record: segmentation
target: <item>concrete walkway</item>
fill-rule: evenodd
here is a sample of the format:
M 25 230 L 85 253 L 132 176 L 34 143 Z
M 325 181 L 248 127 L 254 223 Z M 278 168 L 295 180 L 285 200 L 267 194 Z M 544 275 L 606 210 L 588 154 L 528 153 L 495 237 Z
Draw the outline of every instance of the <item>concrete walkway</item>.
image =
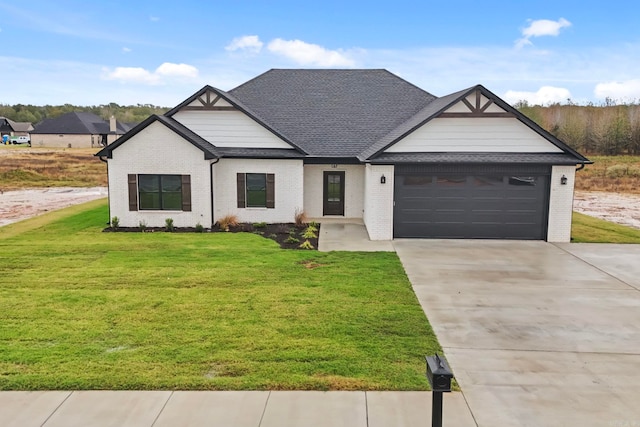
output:
M 49 391 L 45 392 L 0 392 L 0 426 L 9 427 L 198 427 L 206 426 L 239 427 L 422 427 L 431 426 L 431 392 L 326 392 L 304 391 L 254 391 L 222 392 L 194 391 Z M 443 425 L 451 427 L 471 427 L 475 425 L 461 393 L 449 393 L 444 396 Z
M 391 241 L 371 241 L 364 225 L 361 219 L 330 219 L 322 218 L 314 221 L 321 223 L 318 247 L 318 250 L 322 252 L 335 251 L 350 251 L 373 252 L 377 251 L 392 252 L 395 250 Z

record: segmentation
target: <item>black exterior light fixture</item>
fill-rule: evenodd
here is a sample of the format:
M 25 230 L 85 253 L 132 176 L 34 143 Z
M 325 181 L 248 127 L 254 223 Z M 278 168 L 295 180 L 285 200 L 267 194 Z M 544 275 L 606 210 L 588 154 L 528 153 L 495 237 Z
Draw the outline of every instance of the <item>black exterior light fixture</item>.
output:
M 446 361 L 437 354 L 434 356 L 426 356 L 427 371 L 426 374 L 432 389 L 432 427 L 442 427 L 442 413 L 443 401 L 442 392 L 451 392 L 451 380 L 453 379 L 453 375 Z
M 568 181 L 568 179 L 565 175 L 562 175 L 561 179 L 560 177 L 560 184 L 562 185 L 566 185 Z
M 380 179 L 380 183 L 383 184 L 387 183 L 386 182 L 386 178 L 383 174 Z

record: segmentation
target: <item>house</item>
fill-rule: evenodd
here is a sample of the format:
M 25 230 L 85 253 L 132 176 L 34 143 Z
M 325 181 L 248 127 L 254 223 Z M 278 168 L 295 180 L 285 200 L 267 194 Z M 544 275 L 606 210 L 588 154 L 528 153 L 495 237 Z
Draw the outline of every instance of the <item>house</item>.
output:
M 363 221 L 372 240 L 389 240 L 395 238 L 473 238 L 534 239 L 561 242 L 570 240 L 575 170 L 591 162 L 480 85 L 439 98 L 385 70 L 321 70 L 273 69 L 227 92 L 207 85 L 164 115 L 153 115 L 95 155 L 108 162 L 110 216 L 118 216 L 121 226 L 137 227 L 142 220 L 149 226 L 163 226 L 166 218 L 172 218 L 176 226 L 211 225 L 226 215 L 235 215 L 243 222 L 292 222 L 297 209 L 314 218 L 357 218 Z
M 130 125 L 116 121 L 113 117 L 108 121 L 90 112 L 70 112 L 55 118 L 45 119 L 36 125 L 31 137 L 31 144 L 35 147 L 54 147 L 81 148 L 102 147 L 114 141 L 131 129 Z
M 4 117 L 0 117 L 0 140 L 2 140 L 5 135 L 9 138 L 12 137 L 25 136 L 29 136 L 29 133 L 34 130 L 33 125 L 29 122 L 16 122 L 10 119 Z

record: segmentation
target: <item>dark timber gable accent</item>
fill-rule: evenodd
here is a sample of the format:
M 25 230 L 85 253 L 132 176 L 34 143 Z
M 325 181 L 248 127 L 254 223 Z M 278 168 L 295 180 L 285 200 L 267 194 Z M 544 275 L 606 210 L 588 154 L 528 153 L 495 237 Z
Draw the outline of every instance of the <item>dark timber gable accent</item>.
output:
M 193 105 L 189 105 L 182 107 L 182 110 L 189 111 L 236 111 L 237 109 L 232 106 L 216 106 L 215 104 L 222 98 L 220 95 L 208 90 L 202 94 L 197 96 L 196 99 L 202 104 L 201 106 Z
M 509 112 L 485 112 L 494 103 L 493 100 L 489 99 L 482 105 L 482 93 L 479 88 L 475 90 L 475 105 L 469 102 L 466 97 L 462 98 L 461 100 L 470 111 L 468 112 L 443 112 L 437 117 L 444 118 L 453 118 L 476 117 L 495 117 L 506 118 L 515 117 L 515 115 Z

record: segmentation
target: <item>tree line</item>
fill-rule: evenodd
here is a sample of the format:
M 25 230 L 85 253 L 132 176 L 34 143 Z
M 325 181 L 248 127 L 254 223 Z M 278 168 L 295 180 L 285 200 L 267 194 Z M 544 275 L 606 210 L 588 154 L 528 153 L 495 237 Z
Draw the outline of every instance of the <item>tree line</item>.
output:
M 617 104 L 609 99 L 602 105 L 577 105 L 570 102 L 566 104 L 554 104 L 546 106 L 531 106 L 524 102 L 517 103 L 515 107 L 545 129 L 581 153 L 587 155 L 640 155 L 640 105 L 635 103 L 631 104 Z
M 69 104 L 59 105 L 50 105 L 40 106 L 19 104 L 13 105 L 0 104 L 0 117 L 5 117 L 18 122 L 31 122 L 34 126 L 43 120 L 49 118 L 55 118 L 63 114 L 71 112 L 91 112 L 107 120 L 113 115 L 118 121 L 126 123 L 138 123 L 142 121 L 152 114 L 162 114 L 170 109 L 149 104 L 126 105 L 120 105 L 116 103 L 109 103 L 111 104 L 92 106 L 78 106 Z
M 530 118 L 543 128 L 566 143 L 573 148 L 586 155 L 640 155 L 640 104 L 618 104 L 608 99 L 601 105 L 576 105 L 569 100 L 567 104 L 553 104 L 545 106 L 531 105 L 523 101 L 516 104 L 515 108 Z M 0 104 L 0 116 L 19 122 L 30 122 L 35 125 L 46 118 L 54 118 L 66 113 L 76 111 L 91 112 L 107 120 L 113 115 L 119 121 L 127 123 L 139 123 L 152 114 L 164 114 L 169 108 L 146 104 L 129 105 L 125 106 L 114 103 L 104 105 L 92 106 L 78 106 L 67 104 L 54 106 L 50 105 L 40 106 L 18 104 L 14 105 Z

